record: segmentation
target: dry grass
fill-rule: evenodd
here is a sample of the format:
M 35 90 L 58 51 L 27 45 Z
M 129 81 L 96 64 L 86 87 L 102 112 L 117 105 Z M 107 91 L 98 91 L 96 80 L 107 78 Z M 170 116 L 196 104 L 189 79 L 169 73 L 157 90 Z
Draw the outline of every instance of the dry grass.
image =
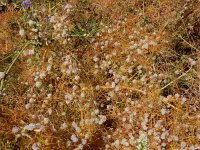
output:
M 29 45 L 7 75 L 0 98 L 0 147 L 7 149 L 35 149 L 71 149 L 99 150 L 103 149 L 122 149 L 126 150 L 141 149 L 161 149 L 172 150 L 176 149 L 187 150 L 199 149 L 200 135 L 199 109 L 200 105 L 199 68 L 200 29 L 199 10 L 199 1 L 194 0 L 189 1 L 161 0 L 163 1 L 149 0 L 145 1 L 141 0 L 129 1 L 114 0 L 110 1 L 104 0 L 78 1 L 72 0 L 68 3 L 74 7 L 68 14 L 62 7 L 62 3 L 57 3 L 56 7 L 46 4 L 22 13 L 23 17 L 18 20 L 20 27 L 26 29 L 26 36 L 22 37 L 16 34 L 15 28 L 10 28 L 8 22 L 21 16 L 16 12 L 6 12 L 0 14 L 1 26 L 0 31 L 2 31 L 0 47 L 2 47 L 0 54 L 2 58 L 0 72 L 5 70 L 16 56 L 12 55 L 11 60 L 5 59 L 12 50 L 16 50 L 14 46 L 31 40 L 35 36 L 39 37 L 38 45 Z M 53 28 L 42 19 L 51 16 L 56 16 Z M 41 28 L 27 25 L 30 20 L 39 21 Z M 61 36 L 65 27 L 69 28 L 67 37 Z M 35 10 L 39 10 L 36 18 L 31 15 L 27 17 L 27 13 L 34 14 Z M 49 34 L 53 34 L 51 40 L 45 39 Z M 39 28 L 41 34 L 32 30 Z M 47 6 L 46 12 L 40 12 Z M 48 34 L 44 31 L 48 25 Z M 13 132 L 14 127 L 20 131 Z M 67 15 L 67 20 L 61 17 Z M 61 29 L 58 27 L 61 22 Z M 40 146 L 35 145 L 40 142 Z M 30 125 L 34 126 L 31 130 Z

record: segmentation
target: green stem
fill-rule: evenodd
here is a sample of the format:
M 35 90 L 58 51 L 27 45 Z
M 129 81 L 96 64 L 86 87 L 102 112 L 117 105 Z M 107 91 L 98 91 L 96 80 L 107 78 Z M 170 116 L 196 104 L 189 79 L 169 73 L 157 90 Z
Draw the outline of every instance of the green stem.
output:
M 12 62 L 5 71 L 5 76 L 1 81 L 0 87 L 0 91 L 4 90 L 3 89 L 3 86 L 5 79 L 12 67 L 15 63 L 19 57 L 22 52 L 27 48 L 28 45 L 29 47 L 30 42 L 26 42 L 28 43 L 25 43 L 21 50 L 17 53 L 15 58 L 14 58 Z

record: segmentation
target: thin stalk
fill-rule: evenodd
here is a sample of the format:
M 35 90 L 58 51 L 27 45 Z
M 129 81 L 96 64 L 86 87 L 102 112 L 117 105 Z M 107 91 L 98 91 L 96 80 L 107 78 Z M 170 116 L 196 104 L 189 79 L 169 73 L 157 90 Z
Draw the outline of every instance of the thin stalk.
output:
M 11 64 L 9 65 L 5 71 L 5 76 L 1 81 L 0 87 L 0 91 L 4 90 L 3 89 L 4 82 L 6 77 L 15 63 L 18 59 L 20 55 L 27 47 L 28 45 L 29 47 L 30 42 L 26 42 L 28 43 L 25 43 L 21 50 L 17 53 Z
M 188 70 L 177 78 L 172 81 L 160 89 L 162 90 L 166 88 L 174 82 L 178 80 L 187 74 L 192 68 L 192 65 Z

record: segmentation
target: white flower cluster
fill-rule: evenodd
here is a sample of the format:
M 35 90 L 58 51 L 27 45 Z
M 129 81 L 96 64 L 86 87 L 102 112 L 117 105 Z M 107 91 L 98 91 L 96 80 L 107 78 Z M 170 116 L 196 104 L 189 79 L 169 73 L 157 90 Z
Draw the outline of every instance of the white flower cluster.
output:
M 142 132 L 139 136 L 138 140 L 137 141 L 137 149 L 139 150 L 143 149 L 141 150 L 146 150 L 147 148 L 147 144 L 148 140 L 147 136 L 143 133 Z
M 134 149 L 143 150 L 147 149 L 153 145 L 154 149 L 166 149 L 167 144 L 174 142 L 180 144 L 181 149 L 187 149 L 189 146 L 187 142 L 182 141 L 178 133 L 176 136 L 174 130 L 181 131 L 185 128 L 189 132 L 190 125 L 169 126 L 168 117 L 177 123 L 171 115 L 179 116 L 183 119 L 188 118 L 187 114 L 182 114 L 179 108 L 185 107 L 190 102 L 188 96 L 177 93 L 173 95 L 168 95 L 160 89 L 172 81 L 174 77 L 181 74 L 182 70 L 178 68 L 171 70 L 172 74 L 167 74 L 162 67 L 162 64 L 158 64 L 157 55 L 162 54 L 159 47 L 161 42 L 157 36 L 160 31 L 151 33 L 145 31 L 145 28 L 137 28 L 126 29 L 126 24 L 130 24 L 130 20 L 126 18 L 114 21 L 111 25 L 105 25 L 103 22 L 99 23 L 99 29 L 95 36 L 87 39 L 85 44 L 86 33 L 82 35 L 86 29 L 76 31 L 75 28 L 79 28 L 80 24 L 73 19 L 74 15 L 79 9 L 73 8 L 77 6 L 66 4 L 59 12 L 55 10 L 55 13 L 46 15 L 47 9 L 42 9 L 43 14 L 40 12 L 29 14 L 27 24 L 30 29 L 28 30 L 21 28 L 19 33 L 23 38 L 27 33 L 27 38 L 31 37 L 32 42 L 41 40 L 47 44 L 38 51 L 37 46 L 31 48 L 25 52 L 26 56 L 30 55 L 29 64 L 33 79 L 27 83 L 27 96 L 25 104 L 25 110 L 29 119 L 26 124 L 19 127 L 13 127 L 12 132 L 16 137 L 25 136 L 32 140 L 32 149 L 35 150 L 42 148 L 42 143 L 36 142 L 38 140 L 35 132 L 49 134 L 49 131 L 55 133 L 57 139 L 57 144 L 66 146 L 69 149 L 81 150 L 89 147 L 94 138 L 103 142 L 104 149 Z M 188 60 L 193 67 L 197 62 L 190 58 Z M 48 146 L 48 140 L 55 137 L 43 136 Z M 0 79 L 5 78 L 5 73 L 0 71 Z M 84 26 L 89 26 L 92 24 L 88 23 Z M 195 145 L 189 148 L 194 149 Z M 90 47 L 87 44 L 89 41 Z
M 43 131 L 44 131 L 45 128 L 44 125 L 43 125 L 39 123 L 34 124 L 36 123 L 31 123 L 23 127 L 23 130 L 34 131 L 38 132 Z

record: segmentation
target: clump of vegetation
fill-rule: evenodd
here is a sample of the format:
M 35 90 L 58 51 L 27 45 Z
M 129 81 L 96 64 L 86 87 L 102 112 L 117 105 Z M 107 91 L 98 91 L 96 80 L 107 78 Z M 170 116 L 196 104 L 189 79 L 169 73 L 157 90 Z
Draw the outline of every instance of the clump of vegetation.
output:
M 199 1 L 149 1 L 127 1 L 115 0 L 111 1 L 83 0 L 55 1 L 37 1 L 25 0 L 18 4 L 20 15 L 17 20 L 9 20 L 7 24 L 18 31 L 16 35 L 13 30 L 11 34 L 15 40 L 10 41 L 17 49 L 5 53 L 0 51 L 1 56 L 0 63 L 0 97 L 0 124 L 3 128 L 0 132 L 0 146 L 6 149 L 31 149 L 35 150 L 44 149 L 73 149 L 77 150 L 88 149 L 105 149 L 109 150 L 118 149 L 136 149 L 140 150 L 153 149 L 185 149 L 194 150 L 199 148 L 200 136 L 198 124 L 199 98 L 199 46 L 199 19 L 196 17 Z

